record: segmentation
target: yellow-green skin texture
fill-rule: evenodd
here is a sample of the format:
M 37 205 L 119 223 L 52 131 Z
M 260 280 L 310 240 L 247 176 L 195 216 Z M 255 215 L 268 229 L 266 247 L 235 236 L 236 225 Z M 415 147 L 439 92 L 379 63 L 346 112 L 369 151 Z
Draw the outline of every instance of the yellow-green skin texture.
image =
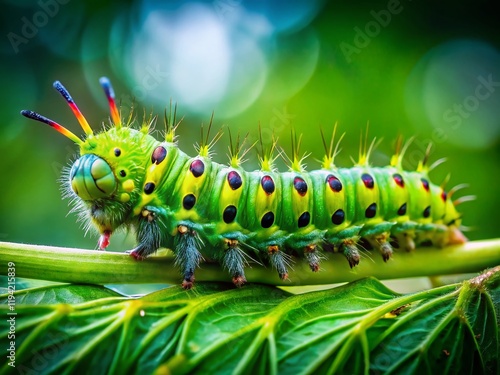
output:
M 390 237 L 400 240 L 403 247 L 430 241 L 437 245 L 445 245 L 450 242 L 450 235 L 460 224 L 460 216 L 450 199 L 443 195 L 443 189 L 431 183 L 425 189 L 425 181 L 430 181 L 425 172 L 409 172 L 393 166 L 381 167 L 357 166 L 350 168 L 325 168 L 308 172 L 295 170 L 280 173 L 269 170 L 246 171 L 240 167 L 224 166 L 205 156 L 190 157 L 180 150 L 175 143 L 158 141 L 148 134 L 148 127 L 137 130 L 127 127 L 114 127 L 98 134 L 89 136 L 80 147 L 81 160 L 90 161 L 94 154 L 97 160 L 91 172 L 79 171 L 74 166 L 68 178 L 69 193 L 80 208 L 90 219 L 101 235 L 108 235 L 123 227 L 133 227 L 137 230 L 138 247 L 131 253 L 137 258 L 147 257 L 161 246 L 171 248 L 175 251 L 186 228 L 199 239 L 197 247 L 204 258 L 222 259 L 226 250 L 236 246 L 246 252 L 256 252 L 265 257 L 272 257 L 276 251 L 300 256 L 308 252 L 316 252 L 325 244 L 333 245 L 333 249 L 342 251 L 343 246 L 351 266 L 357 264 L 357 259 L 349 259 L 347 248 L 355 246 L 361 236 L 385 255 Z M 228 206 L 236 207 L 235 219 L 225 223 L 224 213 Z M 262 182 L 263 176 L 271 177 L 274 187 L 273 192 L 265 191 Z M 274 213 L 274 220 L 268 228 L 262 227 L 263 216 L 270 212 Z M 228 176 L 234 170 L 241 179 L 241 184 L 230 184 Z M 295 183 L 298 177 L 307 185 L 307 192 L 300 191 Z M 203 173 L 198 176 L 191 169 L 194 161 L 198 167 L 203 164 Z M 161 161 L 152 159 L 153 153 L 161 155 L 162 147 L 167 153 Z M 336 177 L 341 185 L 330 186 L 331 175 Z M 332 217 L 339 210 L 343 210 L 343 221 Z M 186 204 L 188 194 L 195 197 L 195 205 Z M 363 180 L 363 174 L 371 177 L 373 184 Z M 404 184 L 398 184 L 394 175 L 400 176 Z M 89 172 L 94 179 L 96 186 L 89 182 Z M 278 268 L 281 277 L 286 277 L 286 273 Z M 229 246 L 228 240 L 237 240 Z

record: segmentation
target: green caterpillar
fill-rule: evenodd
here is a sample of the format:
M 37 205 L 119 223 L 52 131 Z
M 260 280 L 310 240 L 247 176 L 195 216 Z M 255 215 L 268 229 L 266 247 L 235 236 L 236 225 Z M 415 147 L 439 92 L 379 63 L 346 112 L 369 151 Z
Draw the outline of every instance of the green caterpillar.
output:
M 337 148 L 333 149 L 333 137 L 320 169 L 308 172 L 304 169 L 295 146 L 289 171 L 282 173 L 276 171 L 273 165 L 273 147 L 261 155 L 261 170 L 249 172 L 241 169 L 240 145 L 233 146 L 230 165 L 222 165 L 211 160 L 209 141 L 202 142 L 195 157 L 188 156 L 178 148 L 175 142 L 175 113 L 166 122 L 165 140 L 160 142 L 148 134 L 153 121 L 145 122 L 138 130 L 122 123 L 109 80 L 103 77 L 100 81 L 109 103 L 113 126 L 99 133 L 94 133 L 68 92 L 58 81 L 53 85 L 66 100 L 87 135 L 83 140 L 57 123 L 33 111 L 21 111 L 24 116 L 48 124 L 77 144 L 81 154 L 65 177 L 67 194 L 82 216 L 88 217 L 100 234 L 99 249 L 108 247 L 110 235 L 120 228 L 135 228 L 138 245 L 129 254 L 137 259 L 143 259 L 163 247 L 172 248 L 183 277 L 182 286 L 187 289 L 193 286 L 195 270 L 204 257 L 217 260 L 228 270 L 235 285 L 240 286 L 246 282 L 244 271 L 250 253 L 267 259 L 282 280 L 287 278 L 291 256 L 304 256 L 313 272 L 319 270 L 323 250 L 341 251 L 352 267 L 359 263 L 360 255 L 358 247 L 360 239 L 378 250 L 386 261 L 392 256 L 393 245 L 409 251 L 421 244 L 430 242 L 438 246 L 467 241 L 459 229 L 461 218 L 449 194 L 442 187 L 429 183 L 427 157 L 419 165 L 416 171 L 404 171 L 401 165 L 406 146 L 401 147 L 401 141 L 388 167 L 370 167 L 368 158 L 373 145 L 361 152 L 358 163 L 353 168 L 337 168 L 334 164 Z

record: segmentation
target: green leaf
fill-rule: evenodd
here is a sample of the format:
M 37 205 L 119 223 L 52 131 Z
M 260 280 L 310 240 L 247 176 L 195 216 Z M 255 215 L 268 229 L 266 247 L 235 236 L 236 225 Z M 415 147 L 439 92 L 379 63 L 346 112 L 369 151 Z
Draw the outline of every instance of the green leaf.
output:
M 139 298 L 119 297 L 108 289 L 88 286 L 64 285 L 27 290 L 16 295 L 16 370 L 25 373 L 59 374 L 64 373 L 169 373 L 176 374 L 199 373 L 285 374 L 292 373 L 406 373 L 483 374 L 499 372 L 498 299 L 500 292 L 500 266 L 471 280 L 409 295 L 398 295 L 371 277 L 332 289 L 293 295 L 275 287 L 252 284 L 239 289 L 221 283 L 199 283 L 194 290 L 185 291 L 176 285 Z M 5 348 L 9 325 L 5 318 L 0 323 L 1 346 Z M 13 369 L 6 364 L 2 369 L 4 373 Z M 1 305 L 5 317 L 9 306 Z M 59 303 L 67 298 L 75 304 Z

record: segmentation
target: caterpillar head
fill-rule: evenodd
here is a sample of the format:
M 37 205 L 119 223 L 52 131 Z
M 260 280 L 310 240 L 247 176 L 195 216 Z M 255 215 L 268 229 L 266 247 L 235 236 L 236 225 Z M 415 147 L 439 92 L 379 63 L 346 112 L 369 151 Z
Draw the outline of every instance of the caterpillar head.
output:
M 112 121 L 114 126 L 102 132 L 95 134 L 69 94 L 59 81 L 55 81 L 54 86 L 61 94 L 67 102 L 78 120 L 86 135 L 83 140 L 73 133 L 57 123 L 35 112 L 25 110 L 20 113 L 25 116 L 49 125 L 73 141 L 79 146 L 80 156 L 73 164 L 64 180 L 66 196 L 70 197 L 76 208 L 84 217 L 90 217 L 91 221 L 101 234 L 100 247 L 105 248 L 109 241 L 109 235 L 124 223 L 135 202 L 138 198 L 145 167 L 144 162 L 151 153 L 154 139 L 148 136 L 149 126 L 145 125 L 139 131 L 122 125 L 119 113 L 116 106 L 114 93 L 108 78 L 102 77 L 100 81 L 109 103 Z

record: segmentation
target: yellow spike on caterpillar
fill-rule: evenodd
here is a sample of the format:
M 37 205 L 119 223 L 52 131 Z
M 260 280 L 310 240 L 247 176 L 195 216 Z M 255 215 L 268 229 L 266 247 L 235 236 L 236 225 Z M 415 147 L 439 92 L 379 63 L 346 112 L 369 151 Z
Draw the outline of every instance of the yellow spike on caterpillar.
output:
M 463 203 L 473 201 L 477 199 L 478 198 L 474 195 L 470 195 L 466 196 L 463 196 L 459 198 L 454 201 L 453 202 L 454 205 L 457 206 Z
M 199 156 L 204 157 L 211 158 L 213 145 L 214 146 L 223 135 L 221 130 L 218 131 L 210 141 L 210 133 L 213 123 L 214 114 L 212 112 L 205 137 L 204 132 L 204 127 L 202 123 L 201 128 L 201 139 L 200 143 L 195 145 L 195 148 L 199 155 Z
M 169 109 L 168 113 L 166 107 L 164 113 L 165 135 L 165 141 L 171 143 L 176 143 L 176 137 L 175 133 L 177 128 L 182 121 L 182 119 L 177 122 L 176 123 L 177 107 L 177 103 L 172 110 L 172 101 L 170 101 Z
M 297 134 L 295 130 L 293 126 L 291 129 L 291 154 L 289 157 L 282 148 L 282 153 L 285 162 L 288 166 L 290 171 L 294 171 L 299 172 L 305 171 L 306 165 L 304 161 L 309 155 L 308 153 L 304 153 L 302 157 L 300 155 L 300 148 L 302 140 L 302 133 L 297 138 Z
M 335 160 L 336 156 L 340 153 L 340 145 L 345 135 L 345 133 L 342 134 L 339 139 L 335 145 L 335 148 L 333 147 L 337 129 L 337 123 L 335 123 L 330 141 L 329 147 L 327 146 L 324 134 L 321 127 L 320 130 L 322 140 L 325 152 L 323 159 L 322 168 L 326 169 L 330 169 L 335 168 Z
M 370 164 L 369 160 L 372 152 L 376 149 L 381 142 L 381 140 L 377 141 L 375 137 L 368 147 L 368 138 L 369 124 L 366 128 L 366 133 L 363 142 L 363 133 L 360 134 L 360 142 L 358 162 L 353 164 L 362 167 L 368 167 Z
M 403 169 L 402 162 L 405 154 L 407 150 L 413 141 L 414 137 L 409 138 L 403 145 L 403 138 L 402 136 L 398 136 L 396 143 L 395 152 L 391 159 L 390 164 L 391 166 L 396 168 L 399 169 Z
M 274 137 L 273 133 L 272 138 L 271 146 L 266 149 L 263 144 L 262 133 L 261 127 L 259 122 L 259 140 L 260 148 L 258 151 L 258 156 L 260 167 L 262 171 L 267 171 L 271 172 L 275 171 L 275 162 L 278 157 L 281 156 L 281 152 L 278 152 L 278 155 L 274 156 L 274 152 L 277 148 L 277 138 Z
M 235 168 L 240 167 L 246 160 L 244 158 L 249 151 L 255 146 L 258 141 L 256 141 L 248 147 L 243 148 L 249 135 L 248 132 L 240 143 L 240 137 L 239 132 L 235 141 L 233 143 L 232 135 L 230 129 L 228 128 L 230 143 L 228 147 L 229 152 L 228 156 L 229 160 L 229 165 Z
M 414 251 L 416 247 L 430 243 L 441 246 L 467 241 L 461 230 L 461 215 L 454 206 L 471 199 L 467 196 L 452 200 L 451 196 L 464 185 L 458 185 L 446 194 L 444 186 L 431 183 L 427 174 L 436 163 L 428 167 L 430 147 L 426 152 L 416 171 L 405 171 L 402 166 L 403 157 L 411 142 L 398 140 L 395 153 L 387 167 L 372 167 L 368 159 L 379 142 L 361 138 L 359 161 L 351 168 L 341 168 L 334 164 L 343 136 L 335 144 L 336 124 L 329 145 L 321 131 L 325 153 L 319 169 L 307 171 L 299 154 L 300 138 L 292 131 L 292 151 L 289 171 L 279 172 L 274 167 L 276 140 L 266 150 L 260 135 L 260 170 L 247 171 L 241 167 L 241 160 L 247 151 L 243 151 L 238 138 L 234 144 L 231 139 L 229 166 L 211 160 L 210 149 L 221 136 L 220 131 L 210 140 L 213 113 L 206 134 L 203 126 L 197 155 L 192 158 L 178 148 L 175 137 L 177 107 L 170 104 L 170 113 L 164 112 L 165 134 L 163 142 L 149 135 L 157 117 L 145 116 L 137 131 L 131 124 L 131 119 L 123 126 L 109 79 L 101 78 L 101 82 L 110 108 L 112 126 L 100 132 L 94 133 L 64 87 L 58 81 L 54 85 L 71 107 L 85 134 L 83 139 L 51 120 L 32 111 L 21 111 L 24 116 L 48 124 L 79 146 L 79 156 L 64 177 L 64 196 L 69 197 L 74 208 L 99 234 L 99 248 L 106 248 L 113 233 L 122 228 L 134 228 L 138 245 L 129 254 L 138 260 L 146 258 L 163 246 L 172 249 L 181 274 L 183 288 L 190 289 L 194 283 L 196 269 L 204 259 L 219 261 L 237 287 L 245 283 L 245 268 L 251 259 L 260 260 L 272 266 L 282 280 L 286 280 L 293 262 L 306 261 L 313 272 L 319 271 L 326 252 L 333 251 L 343 253 L 350 267 L 355 267 L 370 248 L 376 249 L 387 262 L 397 250 Z
M 440 159 L 439 159 L 434 162 L 428 167 L 428 171 L 430 172 L 436 168 L 440 165 L 446 162 L 447 160 L 448 159 L 444 157 Z
M 430 170 L 428 163 L 430 156 L 430 155 L 432 148 L 432 143 L 429 143 L 424 154 L 424 156 L 422 160 L 419 163 L 416 170 L 418 172 L 424 173 L 428 173 Z
M 451 198 L 454 194 L 460 190 L 465 189 L 469 187 L 469 184 L 465 183 L 463 183 L 458 185 L 457 185 L 452 188 L 448 193 L 448 198 L 452 199 Z

